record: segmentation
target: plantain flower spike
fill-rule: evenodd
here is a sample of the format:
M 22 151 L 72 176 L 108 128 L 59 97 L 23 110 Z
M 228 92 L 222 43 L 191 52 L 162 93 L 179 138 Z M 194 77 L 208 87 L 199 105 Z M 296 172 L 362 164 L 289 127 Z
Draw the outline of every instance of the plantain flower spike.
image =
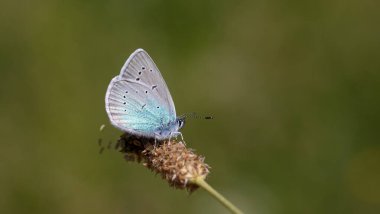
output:
M 134 161 L 140 163 L 157 174 L 161 175 L 162 178 L 168 182 L 170 186 L 180 189 L 185 189 L 191 192 L 195 191 L 198 187 L 193 181 L 197 179 L 205 179 L 209 172 L 210 167 L 204 162 L 205 158 L 194 153 L 193 149 L 187 149 L 183 141 L 168 140 L 170 141 L 154 141 L 154 139 L 148 139 L 131 135 L 126 133 L 122 135 L 118 141 L 118 146 L 127 161 Z

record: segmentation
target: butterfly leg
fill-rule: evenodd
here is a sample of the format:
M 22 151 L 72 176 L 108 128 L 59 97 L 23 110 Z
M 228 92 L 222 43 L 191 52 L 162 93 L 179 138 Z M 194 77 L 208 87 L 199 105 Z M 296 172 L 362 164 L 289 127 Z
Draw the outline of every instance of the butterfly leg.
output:
M 182 141 L 184 141 L 184 140 L 183 136 L 181 132 L 177 132 L 177 135 L 178 133 L 181 137 Z
M 169 142 L 172 140 L 173 136 L 173 135 L 174 134 L 170 133 L 168 141 Z
M 181 137 L 182 142 L 186 145 L 185 141 L 184 140 L 183 136 L 181 132 L 173 132 L 170 134 L 170 138 L 171 140 L 172 136 L 176 136 L 175 137 L 177 140 L 179 134 Z
M 157 139 L 158 138 L 154 137 L 154 148 L 158 147 L 157 146 Z

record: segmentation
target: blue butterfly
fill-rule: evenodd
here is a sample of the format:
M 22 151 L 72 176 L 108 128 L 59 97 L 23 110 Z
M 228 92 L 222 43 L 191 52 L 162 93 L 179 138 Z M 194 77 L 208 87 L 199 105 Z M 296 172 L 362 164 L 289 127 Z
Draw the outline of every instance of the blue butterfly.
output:
M 183 126 L 185 122 L 185 117 L 177 117 L 174 104 L 168 88 L 159 70 L 147 52 L 142 49 L 138 49 L 132 53 L 123 66 L 119 75 L 113 78 L 110 83 L 107 90 L 105 100 L 107 114 L 112 124 L 119 129 L 134 135 L 161 140 L 167 139 L 179 135 L 183 136 L 179 131 Z

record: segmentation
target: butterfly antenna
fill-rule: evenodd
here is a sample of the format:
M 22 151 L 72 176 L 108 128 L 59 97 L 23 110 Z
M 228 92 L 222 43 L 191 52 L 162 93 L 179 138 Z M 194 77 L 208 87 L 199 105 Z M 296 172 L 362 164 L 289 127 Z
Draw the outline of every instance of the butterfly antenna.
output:
M 180 117 L 184 118 L 199 119 L 204 119 L 206 120 L 213 119 L 213 116 L 207 115 L 208 116 L 197 114 L 199 113 L 193 112 L 191 113 L 186 113 Z

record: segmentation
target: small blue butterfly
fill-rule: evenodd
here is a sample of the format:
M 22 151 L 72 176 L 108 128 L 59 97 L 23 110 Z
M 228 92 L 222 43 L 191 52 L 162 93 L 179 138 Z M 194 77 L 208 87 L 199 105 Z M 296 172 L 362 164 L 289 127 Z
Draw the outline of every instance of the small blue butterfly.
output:
M 168 139 L 174 136 L 181 135 L 179 131 L 183 126 L 185 121 L 185 117 L 177 117 L 174 104 L 168 88 L 159 70 L 147 52 L 142 49 L 138 49 L 132 53 L 123 66 L 119 75 L 113 78 L 110 83 L 107 90 L 105 100 L 107 114 L 112 124 L 117 128 L 132 134 L 149 138 L 153 138 L 160 140 Z

